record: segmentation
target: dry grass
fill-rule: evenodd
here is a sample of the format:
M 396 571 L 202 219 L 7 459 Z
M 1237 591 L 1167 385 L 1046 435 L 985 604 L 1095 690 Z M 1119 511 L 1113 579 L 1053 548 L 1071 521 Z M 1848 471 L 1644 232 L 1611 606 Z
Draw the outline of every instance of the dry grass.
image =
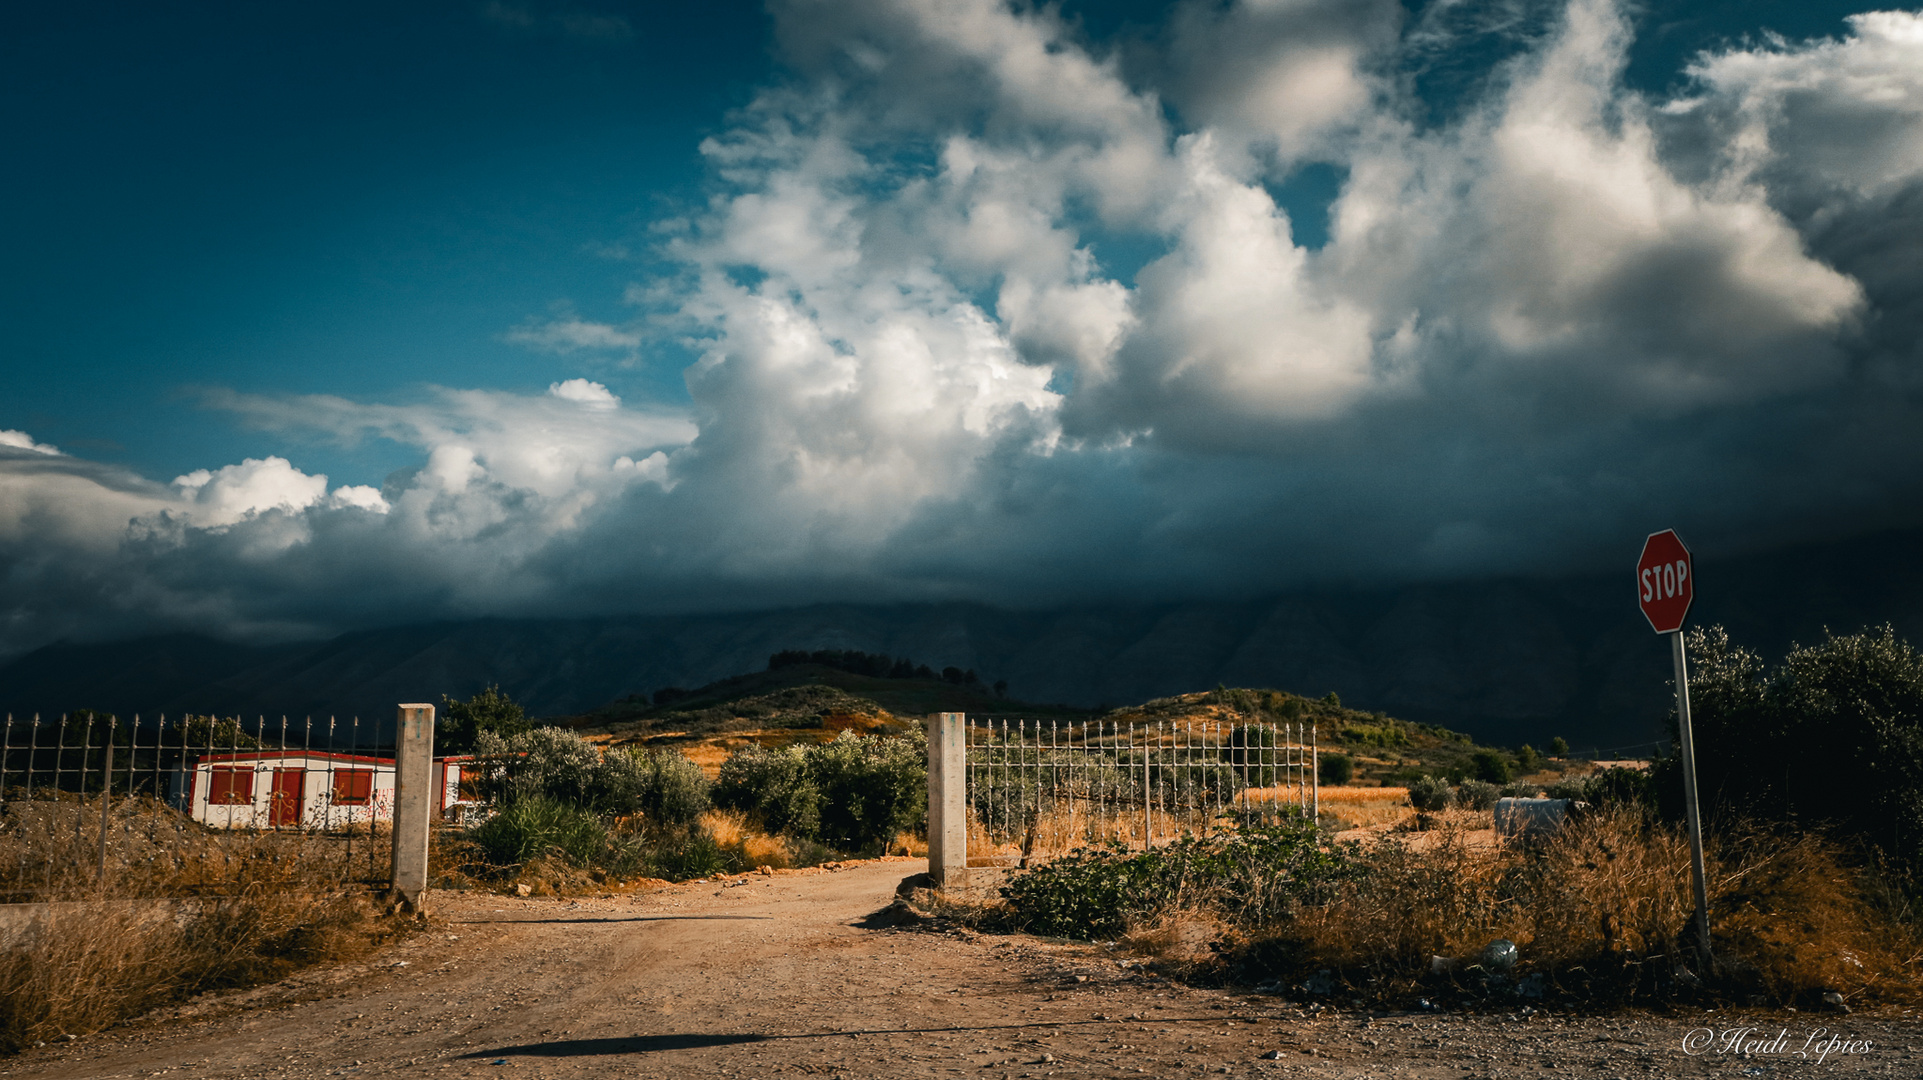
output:
M 328 833 L 305 831 L 261 832 L 205 828 L 149 797 L 115 799 L 107 815 L 105 874 L 101 862 L 102 815 L 97 799 L 55 798 L 0 802 L 0 901 L 16 903 L 89 899 L 237 894 L 258 889 L 320 888 L 334 891 L 347 882 L 366 884 L 387 880 L 392 849 L 385 827 L 371 833 L 367 826 Z
M 1518 944 L 1527 969 L 1587 993 L 1627 997 L 1673 990 L 1677 965 L 1693 963 L 1686 932 L 1692 909 L 1687 843 L 1678 829 L 1650 823 L 1638 812 L 1619 809 L 1576 822 L 1538 845 L 1480 844 L 1463 819 L 1445 818 L 1417 844 L 1387 836 L 1366 854 L 1369 873 L 1345 885 L 1335 902 L 1301 910 L 1288 926 L 1273 928 L 1258 951 L 1357 975 L 1418 980 L 1436 955 L 1472 964 L 1489 941 L 1503 937 Z M 1914 1000 L 1919 992 L 1919 946 L 1914 933 L 1880 913 L 1866 900 L 1860 876 L 1819 837 L 1754 834 L 1719 845 L 1710 858 L 1711 906 L 1719 990 L 1784 1003 L 1807 1001 L 1829 988 L 1856 997 Z
M 1030 830 L 1015 836 L 993 836 L 974 815 L 970 815 L 966 843 L 971 866 L 1017 865 L 1025 859 L 1032 863 L 1058 857 L 1080 848 L 1112 844 L 1140 848 L 1147 835 L 1158 845 L 1184 835 L 1207 835 L 1231 828 L 1211 812 L 1170 813 L 1156 807 L 1145 816 L 1140 807 L 1115 807 L 1073 802 L 1033 821 Z
M 1120 939 L 1120 944 L 1134 954 L 1151 957 L 1180 969 L 1209 964 L 1216 960 L 1214 945 L 1230 936 L 1231 930 L 1217 914 L 1206 909 L 1191 908 L 1162 913 L 1125 933 Z
M 701 815 L 701 824 L 722 848 L 740 851 L 746 863 L 752 866 L 767 866 L 777 869 L 789 868 L 795 864 L 794 855 L 788 842 L 782 837 L 769 835 L 753 828 L 744 812 L 736 810 L 711 810 Z
M 307 965 L 358 958 L 398 931 L 398 925 L 378 919 L 368 894 L 254 891 L 242 896 L 175 900 L 96 900 L 33 905 L 0 933 L 0 1052 L 11 1052 L 65 1035 L 84 1035 L 155 1007 L 210 990 L 245 987 L 275 980 Z
M 384 876 L 391 847 L 378 838 L 218 831 L 201 828 L 152 800 L 119 800 L 107 820 L 108 854 L 105 878 L 100 873 L 101 816 L 97 801 L 67 798 L 0 803 L 0 890 L 13 902 L 0 929 L 0 1051 L 12 1051 L 64 1035 L 83 1035 L 156 1006 L 209 990 L 248 986 L 279 978 L 305 965 L 360 956 L 401 928 L 378 917 L 368 891 L 341 887 L 370 870 Z
M 1013 866 L 1056 858 L 1079 848 L 1112 844 L 1141 849 L 1149 835 L 1158 846 L 1182 836 L 1209 836 L 1233 832 L 1236 810 L 1279 815 L 1293 812 L 1305 802 L 1305 791 L 1296 785 L 1244 789 L 1232 804 L 1221 807 L 1221 815 L 1212 807 L 1170 811 L 1157 804 L 1145 816 L 1140 806 L 1095 804 L 1080 801 L 1059 803 L 1053 812 L 1036 817 L 1028 830 L 1015 835 L 993 834 L 971 812 L 966 841 L 971 866 Z M 1406 788 L 1321 788 L 1321 816 L 1342 829 L 1398 822 L 1409 816 Z
M 1412 815 L 1406 787 L 1323 787 L 1319 795 L 1319 806 L 1321 817 L 1333 823 L 1341 830 L 1398 824 Z

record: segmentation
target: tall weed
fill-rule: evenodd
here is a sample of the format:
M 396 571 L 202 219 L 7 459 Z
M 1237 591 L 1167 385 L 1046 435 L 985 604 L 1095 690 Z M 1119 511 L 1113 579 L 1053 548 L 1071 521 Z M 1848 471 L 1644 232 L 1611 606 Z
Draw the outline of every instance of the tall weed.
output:
M 1680 993 L 1689 988 L 1780 1003 L 1811 1002 L 1823 991 L 1911 999 L 1918 993 L 1919 944 L 1912 930 L 1869 903 L 1864 873 L 1819 835 L 1750 829 L 1727 834 L 1708 851 L 1715 969 L 1701 970 L 1688 931 L 1694 905 L 1688 871 L 1688 845 L 1680 830 L 1620 804 L 1570 823 L 1557 833 L 1532 844 L 1477 845 L 1454 823 L 1416 844 L 1386 837 L 1361 855 L 1358 874 L 1337 883 L 1329 903 L 1307 905 L 1264 928 L 1246 955 L 1252 967 L 1285 974 L 1326 967 L 1362 984 L 1414 986 L 1430 974 L 1435 955 L 1470 966 L 1491 939 L 1516 942 L 1524 962 L 1517 975 L 1538 974 L 1551 986 L 1595 998 L 1623 1000 Z M 1478 993 L 1502 989 L 1478 975 L 1457 988 Z

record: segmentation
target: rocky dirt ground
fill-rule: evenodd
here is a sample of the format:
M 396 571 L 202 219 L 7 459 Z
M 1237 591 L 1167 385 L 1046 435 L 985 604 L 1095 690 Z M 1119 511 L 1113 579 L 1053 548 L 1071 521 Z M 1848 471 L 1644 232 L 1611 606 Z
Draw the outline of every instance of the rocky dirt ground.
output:
M 471 1077 L 519 1080 L 584 1077 L 1171 1077 L 1214 1074 L 1301 1077 L 1923 1077 L 1923 1023 L 1912 1009 L 1830 1016 L 1721 1012 L 1680 1015 L 1386 1015 L 1171 984 L 1106 948 L 917 927 L 864 928 L 864 917 L 885 907 L 916 862 L 888 859 L 829 872 L 789 872 L 582 900 L 434 893 L 431 929 L 363 964 L 317 971 L 244 995 L 206 999 L 93 1036 L 0 1059 L 0 1078 Z

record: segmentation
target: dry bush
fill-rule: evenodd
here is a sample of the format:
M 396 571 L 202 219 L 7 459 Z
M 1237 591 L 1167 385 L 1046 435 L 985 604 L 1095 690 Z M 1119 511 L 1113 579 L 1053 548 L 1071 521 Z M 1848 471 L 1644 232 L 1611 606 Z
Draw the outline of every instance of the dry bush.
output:
M 341 892 L 344 882 L 386 876 L 392 846 L 379 838 L 300 832 L 233 832 L 204 828 L 151 799 L 119 798 L 109 810 L 106 873 L 100 873 L 100 802 L 69 797 L 0 803 L 0 892 L 17 906 L 0 934 L 0 1050 L 14 1050 L 66 1034 L 85 1034 L 156 1006 L 209 990 L 248 986 L 277 979 L 305 965 L 359 957 L 399 928 L 377 918 L 368 891 Z
M 1161 913 L 1132 928 L 1120 937 L 1120 943 L 1129 951 L 1154 958 L 1179 970 L 1214 963 L 1218 957 L 1214 945 L 1229 938 L 1232 931 L 1217 912 L 1204 908 L 1190 908 Z
M 510 892 L 516 892 L 524 887 L 528 890 L 525 895 L 544 897 L 561 897 L 585 895 L 604 891 L 605 875 L 597 876 L 590 871 L 563 858 L 536 856 L 515 867 L 512 875 L 501 882 L 501 887 Z
M 1472 966 L 1488 942 L 1504 937 L 1520 947 L 1524 973 L 1539 972 L 1566 989 L 1621 999 L 1677 990 L 1678 965 L 1697 968 L 1688 930 L 1693 904 L 1687 842 L 1679 828 L 1653 822 L 1636 810 L 1618 807 L 1570 823 L 1557 834 L 1534 843 L 1481 844 L 1457 814 L 1443 817 L 1433 831 L 1411 837 L 1385 837 L 1365 854 L 1366 874 L 1342 884 L 1334 902 L 1303 908 L 1261 937 L 1249 954 L 1256 966 L 1317 967 L 1414 986 L 1437 955 Z M 1708 852 L 1715 973 L 1707 981 L 1713 992 L 1785 1003 L 1811 1000 L 1826 989 L 1869 998 L 1916 1000 L 1920 952 L 1914 932 L 1869 901 L 1864 876 L 1819 836 L 1737 832 Z
M 1865 867 L 1854 866 L 1836 846 L 1818 834 L 1787 835 L 1762 831 L 1744 831 L 1721 843 L 1712 884 L 1712 940 L 1723 976 L 1732 982 L 1782 1000 L 1807 1000 L 1831 988 L 1851 998 L 1915 1001 L 1923 991 L 1923 944 L 1912 925 L 1898 922 L 1894 911 L 1873 902 L 1877 884 Z
M 374 949 L 394 928 L 375 922 L 373 905 L 365 894 L 323 894 L 255 891 L 242 896 L 186 900 L 82 901 L 38 905 L 31 921 L 15 925 L 0 956 L 0 1051 L 11 1052 L 65 1035 L 84 1035 L 157 1006 L 211 990 L 250 986 L 278 979 L 305 965 L 356 958 Z
M 777 869 L 790 868 L 795 861 L 791 845 L 782 837 L 769 835 L 753 828 L 745 812 L 738 810 L 712 810 L 703 814 L 700 821 L 721 848 L 739 852 L 741 861 L 750 866 L 769 866 Z
M 1341 969 L 1388 970 L 1404 974 L 1426 970 L 1430 956 L 1472 954 L 1494 937 L 1515 937 L 1516 906 L 1501 902 L 1504 872 L 1513 866 L 1514 852 L 1493 852 L 1472 844 L 1460 821 L 1444 819 L 1420 847 L 1387 837 L 1366 852 L 1366 875 L 1341 885 L 1333 902 L 1301 909 L 1282 934 L 1292 947 L 1287 950 L 1311 964 Z

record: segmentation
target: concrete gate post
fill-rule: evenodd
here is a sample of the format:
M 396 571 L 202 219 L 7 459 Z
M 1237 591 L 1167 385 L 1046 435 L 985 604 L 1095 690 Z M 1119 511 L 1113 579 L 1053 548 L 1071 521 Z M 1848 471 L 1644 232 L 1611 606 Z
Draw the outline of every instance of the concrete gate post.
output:
M 947 888 L 965 885 L 967 875 L 966 828 L 965 713 L 935 713 L 927 716 L 928 778 L 928 825 L 929 875 L 938 887 Z
M 432 781 L 432 763 L 435 708 L 432 704 L 403 704 L 398 706 L 396 741 L 396 773 L 393 818 L 392 894 L 405 909 L 417 912 L 422 910 L 421 900 L 428 878 L 429 826 L 436 793 Z

